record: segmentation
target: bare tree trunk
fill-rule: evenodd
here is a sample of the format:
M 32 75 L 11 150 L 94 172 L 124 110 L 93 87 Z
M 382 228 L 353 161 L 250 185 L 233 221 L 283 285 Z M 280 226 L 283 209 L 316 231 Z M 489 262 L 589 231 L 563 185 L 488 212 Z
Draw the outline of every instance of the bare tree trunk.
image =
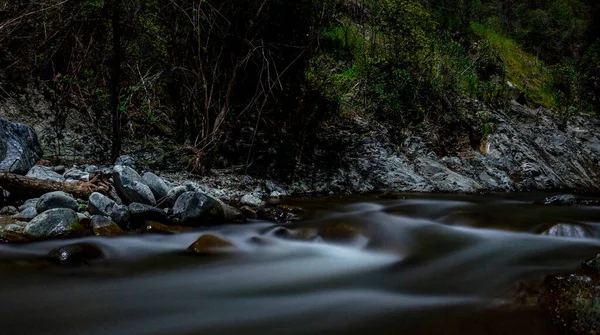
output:
M 62 191 L 69 193 L 78 198 L 87 199 L 90 194 L 94 192 L 100 192 L 108 195 L 110 187 L 108 184 L 98 183 L 99 185 L 94 184 L 95 180 L 89 182 L 79 181 L 70 183 L 45 180 L 38 179 L 29 177 L 6 172 L 0 172 L 0 184 L 2 188 L 12 193 L 13 192 L 25 193 L 35 195 L 39 195 L 54 191 Z
M 111 156 L 113 163 L 119 155 L 121 150 L 122 139 L 121 124 L 122 115 L 121 115 L 119 94 L 120 88 L 121 62 L 122 57 L 121 50 L 121 37 L 120 14 L 120 8 L 121 0 L 113 0 L 112 26 L 113 36 L 112 42 L 113 46 L 112 79 L 111 77 L 111 107 L 113 115 L 113 127 L 112 132 L 113 136 L 112 141 L 112 149 Z

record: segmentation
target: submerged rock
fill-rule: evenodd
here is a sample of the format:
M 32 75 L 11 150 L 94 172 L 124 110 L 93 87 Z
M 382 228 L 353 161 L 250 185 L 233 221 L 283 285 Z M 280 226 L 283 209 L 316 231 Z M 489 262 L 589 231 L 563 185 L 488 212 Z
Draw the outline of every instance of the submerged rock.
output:
M 173 212 L 172 216 L 174 221 L 180 224 L 194 226 L 202 225 L 219 224 L 224 222 L 224 211 L 220 202 L 204 194 L 197 192 L 186 192 L 181 194 L 173 207 Z
M 64 182 L 65 178 L 61 175 L 53 171 L 51 168 L 43 166 L 35 165 L 27 172 L 26 176 L 29 177 L 44 180 L 48 180 L 58 182 Z
M 24 174 L 28 172 L 42 156 L 43 152 L 36 134 L 33 129 L 23 124 L 10 122 L 0 116 L 0 171 L 7 171 L 19 174 Z
M 193 244 L 189 246 L 187 250 L 195 254 L 202 255 L 213 255 L 225 253 L 234 249 L 234 245 L 230 242 L 222 238 L 209 234 L 205 234 L 196 240 Z
M 116 236 L 124 234 L 123 230 L 110 218 L 102 215 L 93 215 L 91 218 L 91 224 L 94 235 L 99 236 Z
M 345 223 L 334 223 L 332 224 L 326 224 L 320 227 L 319 231 L 319 235 L 326 241 L 339 242 L 347 242 L 351 241 L 360 235 L 361 233 L 359 229 L 353 226 L 349 225 Z
M 57 208 L 45 211 L 34 218 L 24 229 L 24 236 L 30 239 L 35 240 L 65 237 L 78 237 L 87 235 L 87 231 L 79 224 L 79 220 L 76 212 L 71 209 L 63 208 Z
M 155 174 L 150 172 L 145 172 L 142 177 L 143 182 L 149 187 L 153 194 L 156 200 L 160 203 L 161 199 L 166 198 L 170 190 L 168 186 L 164 180 Z
M 40 198 L 36 205 L 36 209 L 38 213 L 42 213 L 50 209 L 59 208 L 67 208 L 71 209 L 75 211 L 78 210 L 78 205 L 74 198 L 70 195 L 64 192 L 60 191 L 55 191 L 44 194 Z
M 559 237 L 580 238 L 591 238 L 595 236 L 585 227 L 580 225 L 570 224 L 556 224 L 542 233 L 542 235 L 555 236 Z
M 157 204 L 155 198 L 149 187 L 143 183 L 141 176 L 134 170 L 128 166 L 116 165 L 113 169 L 113 179 L 117 190 L 120 196 L 128 203 L 136 202 L 153 206 Z
M 536 204 L 546 205 L 561 206 L 570 206 L 577 205 L 579 202 L 579 198 L 573 195 L 567 195 L 557 195 L 533 202 Z
M 257 213 L 257 218 L 270 221 L 280 224 L 287 224 L 293 222 L 299 218 L 293 214 L 278 208 L 260 208 Z
M 146 221 L 143 226 L 143 232 L 145 233 L 158 234 L 174 234 L 175 232 L 169 227 L 161 223 L 153 221 Z
M 53 262 L 63 265 L 81 265 L 86 264 L 90 261 L 96 260 L 104 257 L 104 253 L 101 248 L 94 244 L 85 242 L 70 244 L 51 250 L 48 254 L 48 259 Z

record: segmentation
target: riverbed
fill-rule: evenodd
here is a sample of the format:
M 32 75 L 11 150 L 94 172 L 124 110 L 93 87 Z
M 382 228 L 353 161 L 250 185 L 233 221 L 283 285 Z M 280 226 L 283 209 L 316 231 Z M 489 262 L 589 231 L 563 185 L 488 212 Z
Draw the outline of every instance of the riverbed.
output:
M 19 245 L 0 244 L 0 328 L 3 334 L 403 334 L 548 334 L 558 333 L 546 311 L 536 306 L 516 303 L 512 291 L 518 286 L 542 281 L 546 275 L 577 270 L 582 261 L 600 252 L 600 207 L 571 207 L 534 205 L 533 201 L 547 196 L 542 194 L 453 195 L 402 194 L 391 197 L 340 197 L 284 200 L 290 204 L 303 207 L 302 220 L 283 227 L 258 219 L 245 224 L 211 227 L 174 235 L 135 235 L 111 238 L 90 237 L 72 240 L 57 240 Z M 93 243 L 102 249 L 104 258 L 73 266 L 59 266 L 45 260 L 49 251 L 62 245 L 83 241 Z M 210 256 L 189 255 L 184 250 L 199 237 L 208 232 L 223 238 L 235 245 L 234 252 Z M 555 224 L 578 225 L 590 238 L 569 238 L 542 235 Z M 324 227 L 345 227 L 342 234 L 324 234 Z

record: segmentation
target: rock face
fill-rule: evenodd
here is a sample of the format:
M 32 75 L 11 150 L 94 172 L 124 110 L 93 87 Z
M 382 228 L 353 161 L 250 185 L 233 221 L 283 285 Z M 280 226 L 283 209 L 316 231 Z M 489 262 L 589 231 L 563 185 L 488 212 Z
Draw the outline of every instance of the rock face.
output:
M 88 209 L 91 215 L 97 214 L 101 215 L 108 216 L 115 222 L 122 227 L 128 224 L 129 216 L 128 207 L 120 205 L 103 195 L 97 192 L 90 194 L 88 205 Z
M 36 165 L 27 172 L 26 176 L 38 179 L 44 180 L 48 180 L 58 182 L 64 182 L 65 178 L 48 167 Z
M 161 199 L 166 198 L 169 192 L 169 188 L 163 179 L 151 172 L 146 172 L 142 177 L 143 182 L 149 187 L 157 201 Z
M 214 199 L 204 194 L 197 192 L 186 192 L 181 194 L 173 207 L 173 212 L 172 216 L 174 221 L 180 224 L 195 226 L 199 225 L 216 224 L 224 222 L 224 211 L 220 203 Z
M 149 205 L 155 206 L 156 202 L 155 198 L 150 188 L 144 184 L 140 175 L 130 167 L 121 165 L 116 165 L 113 169 L 113 179 L 117 190 L 122 199 L 128 203 L 136 202 Z
M 0 118 L 0 171 L 9 171 L 14 173 L 23 174 L 27 173 L 31 168 L 43 155 L 42 149 L 38 141 L 37 136 L 33 130 L 25 125 L 11 122 L 1 117 Z
M 318 163 L 302 172 L 305 176 L 292 185 L 291 190 L 298 193 L 317 193 L 435 191 L 466 192 L 491 191 L 521 191 L 566 189 L 596 191 L 600 182 L 600 121 L 589 117 L 577 116 L 570 117 L 567 126 L 561 130 L 553 112 L 542 109 L 530 109 L 515 103 L 506 111 L 489 110 L 482 104 L 475 102 L 467 102 L 467 109 L 483 111 L 494 118 L 491 133 L 479 143 L 471 144 L 466 130 L 456 136 L 465 139 L 464 144 L 452 146 L 438 141 L 430 129 L 405 130 L 402 134 L 394 133 L 395 129 L 354 115 L 319 134 L 319 149 L 314 152 L 314 161 Z M 481 133 L 481 129 L 474 129 L 475 133 Z
M 36 209 L 38 213 L 42 213 L 50 209 L 59 208 L 68 208 L 76 211 L 78 208 L 77 202 L 73 198 L 72 196 L 64 192 L 60 191 L 56 191 L 42 195 L 37 202 Z
M 85 236 L 88 232 L 79 224 L 79 220 L 76 212 L 70 209 L 62 208 L 56 208 L 44 212 L 33 219 L 25 228 L 23 233 L 25 237 L 34 240 L 46 239 L 64 237 L 74 237 Z

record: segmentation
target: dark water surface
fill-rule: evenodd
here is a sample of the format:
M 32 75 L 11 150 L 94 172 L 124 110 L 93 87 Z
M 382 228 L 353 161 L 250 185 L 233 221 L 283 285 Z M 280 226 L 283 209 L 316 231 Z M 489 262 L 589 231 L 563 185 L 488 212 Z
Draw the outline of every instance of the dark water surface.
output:
M 406 199 L 384 200 L 364 198 L 289 200 L 294 204 L 305 207 L 304 219 L 289 229 L 301 229 L 308 235 L 321 227 L 341 223 L 357 227 L 364 235 L 345 245 L 322 241 L 301 241 L 276 237 L 272 223 L 257 221 L 243 225 L 233 225 L 174 235 L 148 235 L 46 242 L 24 245 L 0 245 L 0 331 L 5 334 L 401 334 L 551 334 L 555 332 L 545 313 L 532 307 L 522 307 L 505 303 L 506 291 L 521 279 L 540 280 L 547 274 L 577 269 L 581 261 L 600 251 L 599 240 L 561 238 L 538 235 L 552 225 L 559 223 L 578 223 L 595 236 L 600 236 L 600 207 L 546 207 L 531 204 L 540 194 L 488 196 L 406 195 Z M 98 244 L 106 254 L 106 259 L 76 268 L 59 268 L 42 260 L 48 251 L 58 246 L 82 240 Z M 189 256 L 181 252 L 207 230 L 234 243 L 238 251 L 228 256 L 210 257 Z

